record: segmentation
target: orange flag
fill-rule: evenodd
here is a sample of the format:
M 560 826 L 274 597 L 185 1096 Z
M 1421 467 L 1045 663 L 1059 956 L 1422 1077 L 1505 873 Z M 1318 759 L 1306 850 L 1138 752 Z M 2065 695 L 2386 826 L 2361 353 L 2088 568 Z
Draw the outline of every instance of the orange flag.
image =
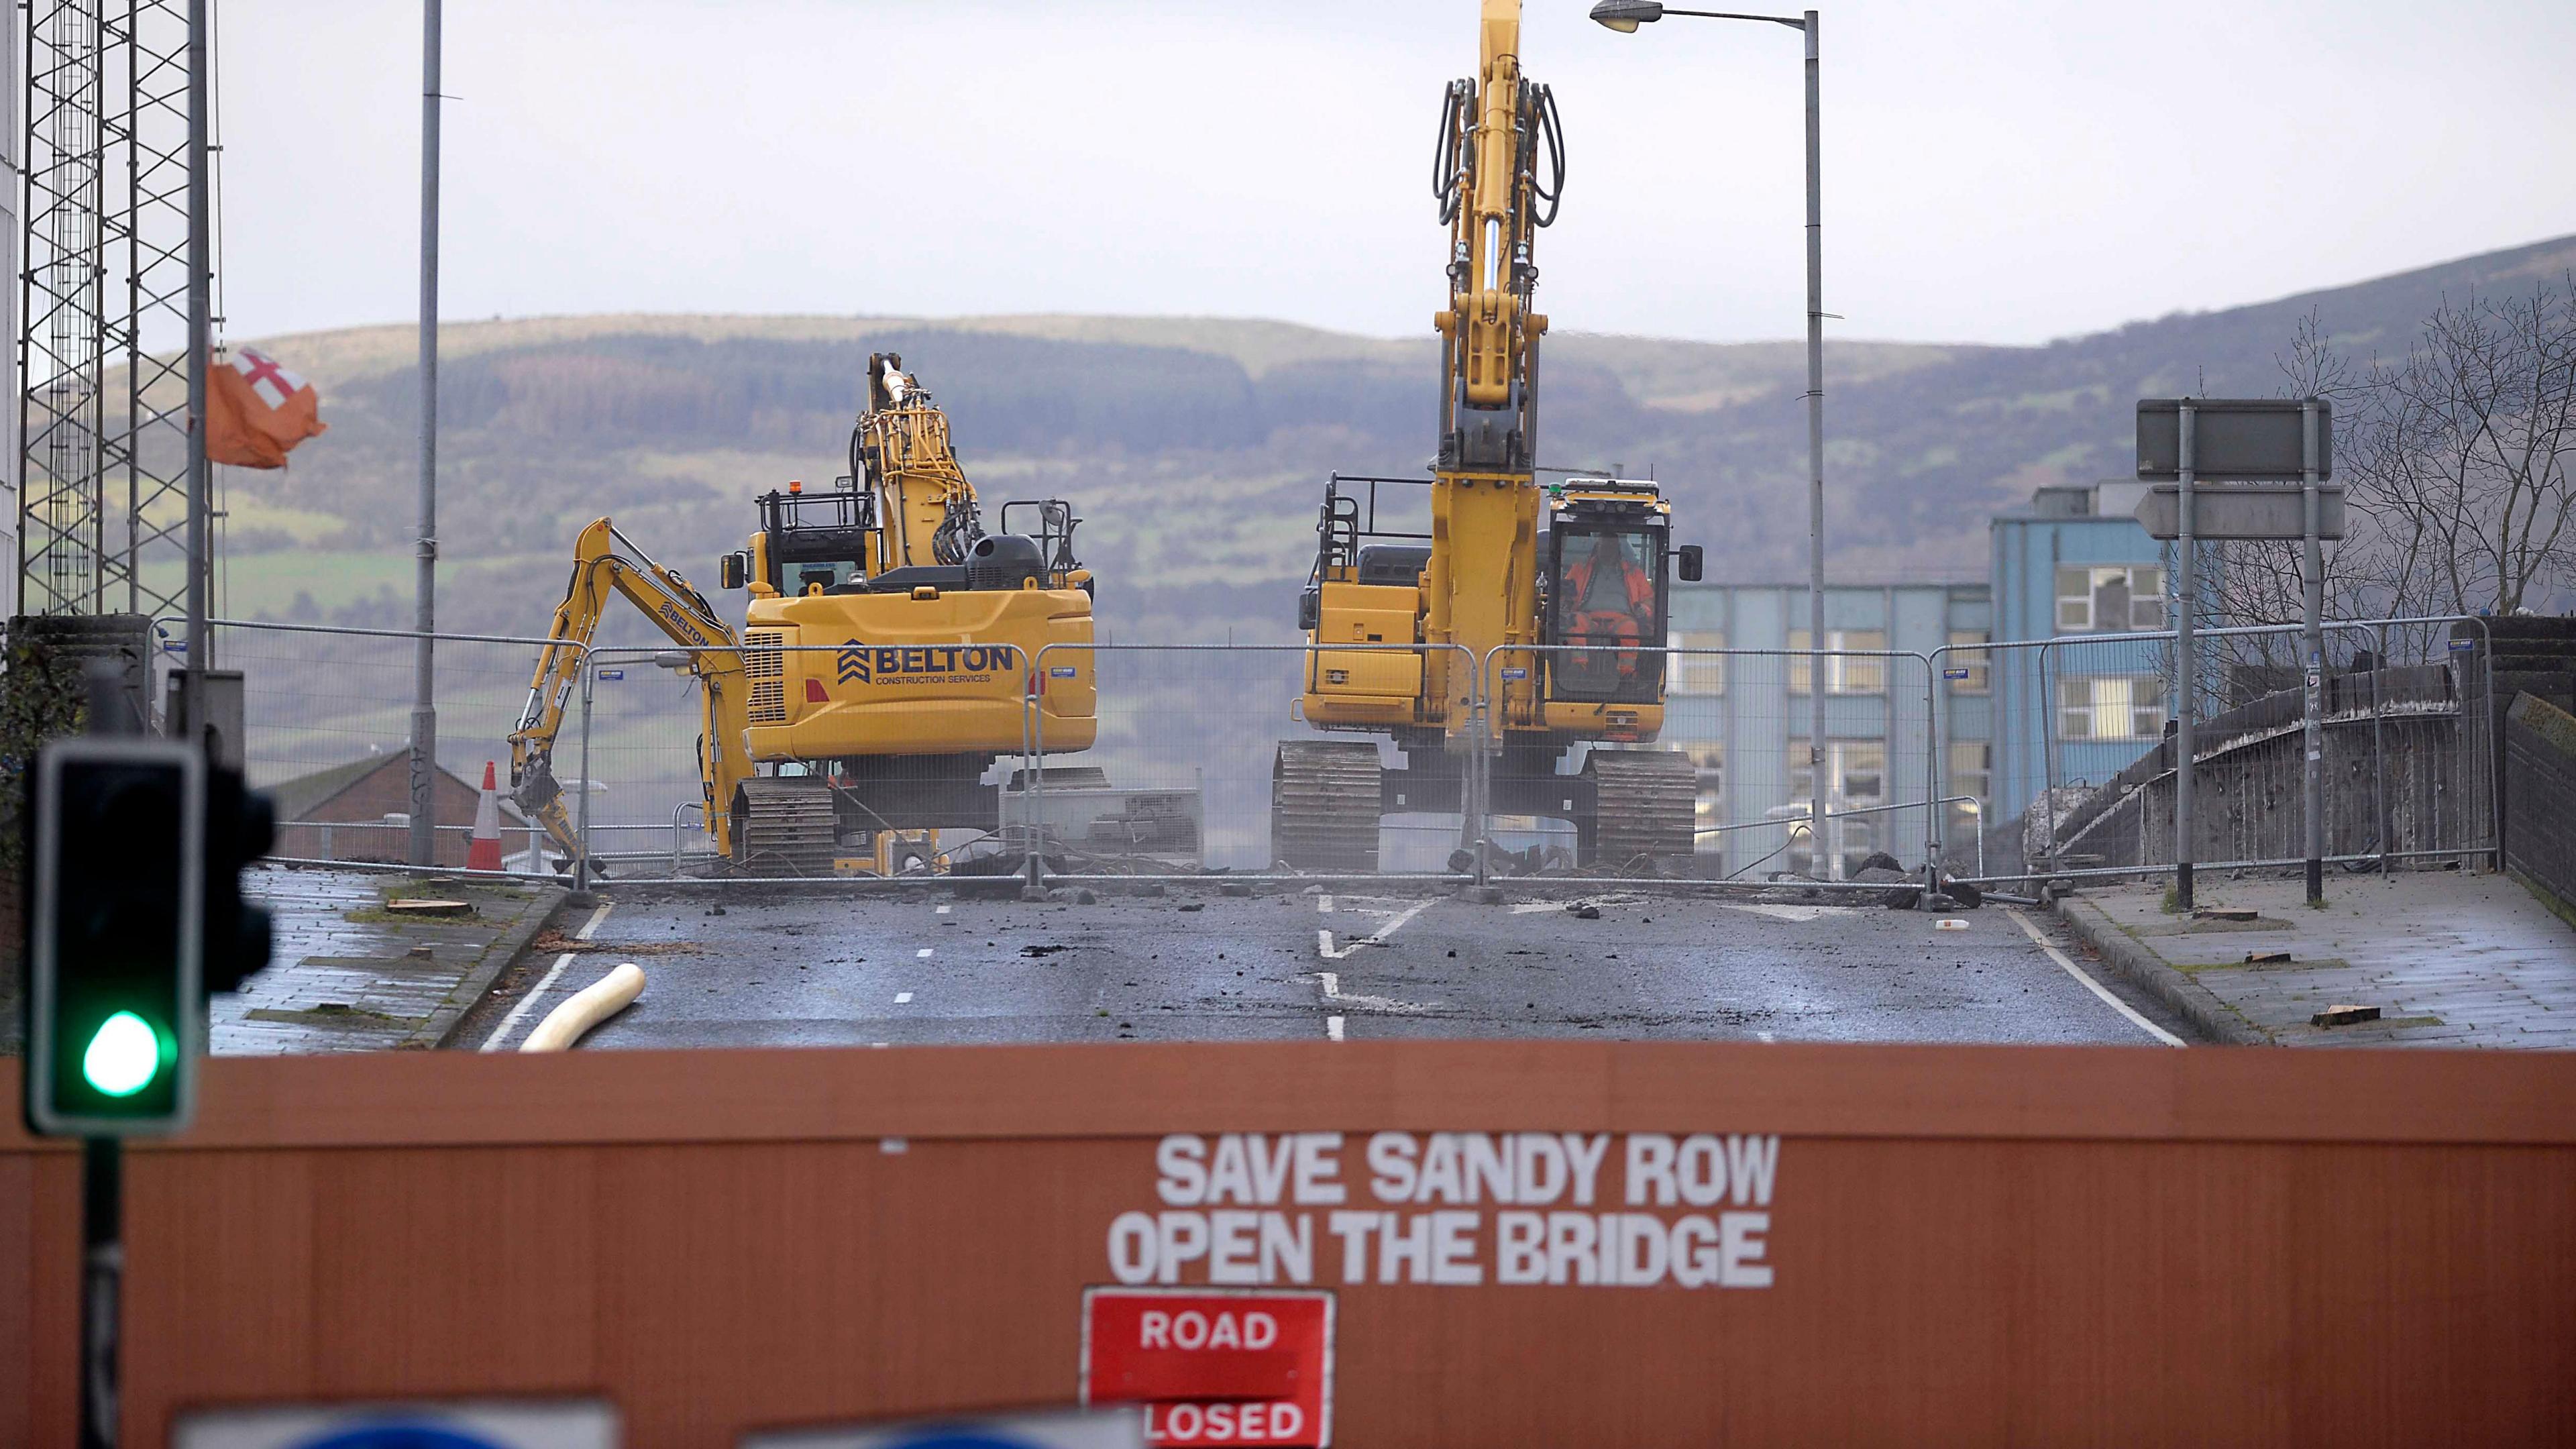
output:
M 323 433 L 328 426 L 319 420 L 319 396 L 308 382 L 257 349 L 241 347 L 229 359 L 215 358 L 208 372 L 207 456 L 214 463 L 265 469 L 284 468 L 288 452 L 305 439 Z

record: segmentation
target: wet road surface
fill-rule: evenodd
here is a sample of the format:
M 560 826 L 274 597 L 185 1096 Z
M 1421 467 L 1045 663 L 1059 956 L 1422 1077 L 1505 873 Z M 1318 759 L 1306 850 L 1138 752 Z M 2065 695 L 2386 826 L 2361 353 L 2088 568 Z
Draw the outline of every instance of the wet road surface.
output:
M 1957 913 L 1966 930 L 1937 930 L 1933 915 L 1868 906 L 1769 904 L 1623 892 L 1478 905 L 1438 887 L 1389 883 L 1358 891 L 1270 887 L 1247 898 L 1187 887 L 1161 897 L 1103 893 L 1094 905 L 1024 903 L 929 890 L 766 900 L 702 893 L 619 893 L 593 929 L 594 952 L 524 961 L 459 1034 L 459 1044 L 512 1047 L 553 1005 L 627 959 L 647 975 L 644 998 L 586 1040 L 586 1048 L 1421 1037 L 1570 1037 L 1814 1041 L 2156 1044 L 2152 1036 L 2059 965 L 2000 907 Z M 2185 1041 L 2190 1030 L 2101 970 L 2091 978 Z M 2082 967 L 2086 955 L 2036 912 L 2026 917 Z M 562 918 L 567 932 L 590 917 L 575 909 Z

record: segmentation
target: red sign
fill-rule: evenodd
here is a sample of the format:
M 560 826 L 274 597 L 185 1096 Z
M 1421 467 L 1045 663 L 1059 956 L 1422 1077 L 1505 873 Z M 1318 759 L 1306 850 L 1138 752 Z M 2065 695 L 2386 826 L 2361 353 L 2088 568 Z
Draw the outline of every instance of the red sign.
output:
M 1330 1444 L 1333 1296 L 1330 1292 L 1202 1288 L 1093 1288 L 1085 1290 L 1081 1398 L 1084 1403 L 1141 1403 L 1147 1407 L 1147 1438 L 1157 1446 L 1322 1446 Z

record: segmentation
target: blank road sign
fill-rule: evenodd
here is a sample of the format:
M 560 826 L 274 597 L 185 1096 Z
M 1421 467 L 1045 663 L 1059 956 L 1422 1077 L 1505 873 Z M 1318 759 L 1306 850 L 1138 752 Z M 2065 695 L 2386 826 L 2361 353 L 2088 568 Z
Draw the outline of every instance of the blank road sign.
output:
M 2228 483 L 2194 486 L 2194 534 L 2196 541 L 2301 540 L 2305 536 L 2302 486 Z M 2179 538 L 2179 484 L 2161 484 L 2150 488 L 2133 515 L 2156 540 L 2171 540 Z M 2319 538 L 2332 541 L 2344 537 L 2343 488 L 2339 485 L 2319 485 Z
M 2303 478 L 2302 401 L 2273 399 L 2194 399 L 2194 466 L 2196 477 L 2217 481 L 2299 481 Z M 2137 478 L 2149 481 L 2179 481 L 2180 399 L 2149 399 L 2138 403 L 2136 427 Z M 2332 423 L 2330 403 L 2318 402 L 2318 477 L 2331 477 Z

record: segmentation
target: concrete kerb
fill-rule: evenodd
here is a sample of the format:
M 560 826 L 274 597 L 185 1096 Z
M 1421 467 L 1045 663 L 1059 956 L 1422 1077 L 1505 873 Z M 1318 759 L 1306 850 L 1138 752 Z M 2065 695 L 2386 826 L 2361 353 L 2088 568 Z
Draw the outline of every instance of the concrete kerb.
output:
M 494 941 L 420 1027 L 402 1044 L 405 1049 L 446 1049 L 468 1013 L 488 993 L 502 970 L 522 953 L 538 934 L 548 927 L 565 908 L 573 893 L 559 886 L 547 886 L 552 898 L 533 903 L 516 924 Z
M 2059 897 L 2053 907 L 2060 918 L 2115 971 L 2184 1017 L 2210 1041 L 2223 1045 L 2262 1046 L 2275 1044 L 2270 1037 L 2216 997 L 2214 993 L 2128 934 L 2101 908 L 2077 893 Z

